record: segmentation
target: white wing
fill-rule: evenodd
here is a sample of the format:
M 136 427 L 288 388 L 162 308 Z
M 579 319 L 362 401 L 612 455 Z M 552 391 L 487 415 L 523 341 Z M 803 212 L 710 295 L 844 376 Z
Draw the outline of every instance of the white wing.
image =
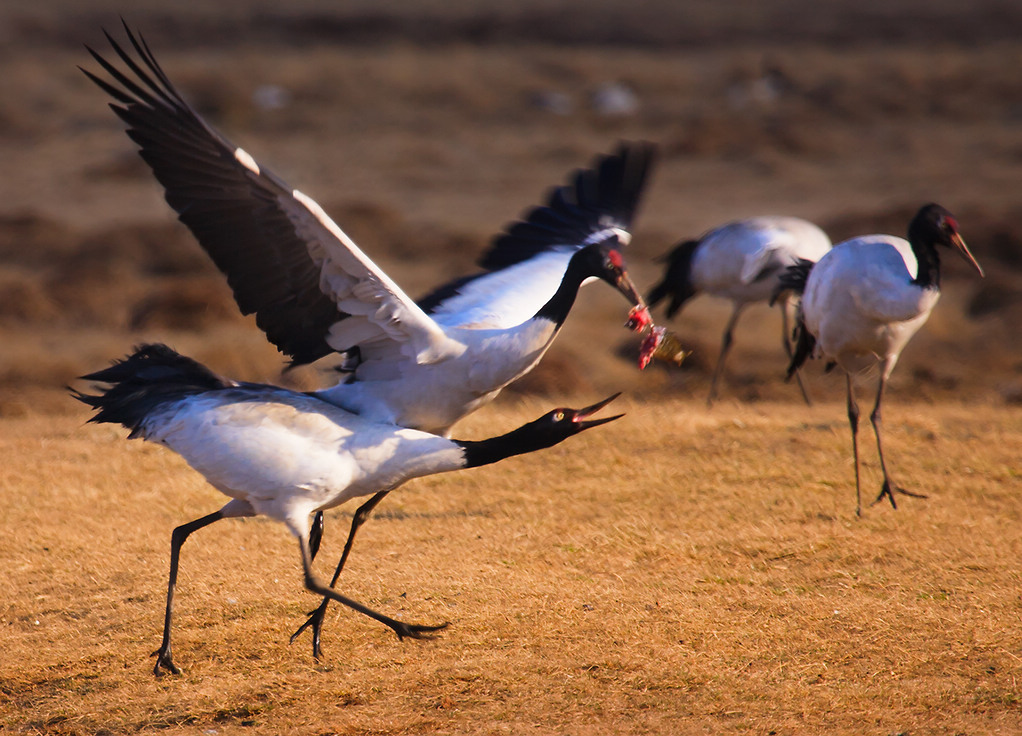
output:
M 428 364 L 459 355 L 466 349 L 463 344 L 449 338 L 435 321 L 427 315 L 380 269 L 357 246 L 326 214 L 314 200 L 295 190 L 293 196 L 313 217 L 313 221 L 293 208 L 287 209 L 299 238 L 305 242 L 310 255 L 320 268 L 319 289 L 332 299 L 339 311 L 348 316 L 330 326 L 326 341 L 333 349 L 342 352 L 356 346 L 379 353 L 392 341 L 399 344 L 401 353 L 419 363 Z
M 932 308 L 939 294 L 937 290 L 922 289 L 910 283 L 918 272 L 918 264 L 907 240 L 893 236 L 876 235 L 857 238 L 840 245 L 854 255 L 854 262 L 858 269 L 858 277 L 849 277 L 847 287 L 860 313 L 871 320 L 882 323 L 904 322 L 915 319 Z
M 740 274 L 740 281 L 746 285 L 766 278 L 796 263 L 799 258 L 816 261 L 831 248 L 829 239 L 821 229 L 807 221 L 791 217 L 758 217 L 736 223 L 746 230 L 747 251 Z

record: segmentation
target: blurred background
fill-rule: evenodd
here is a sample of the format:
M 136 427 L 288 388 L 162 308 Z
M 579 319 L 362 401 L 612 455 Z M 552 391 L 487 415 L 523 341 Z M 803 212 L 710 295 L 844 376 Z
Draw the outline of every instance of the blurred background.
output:
M 871 231 L 903 235 L 911 214 L 924 202 L 938 201 L 957 215 L 965 238 L 988 274 L 981 282 L 954 255 L 945 256 L 944 296 L 929 323 L 907 349 L 892 384 L 901 399 L 1022 404 L 1022 4 L 1009 0 L 793 0 L 473 1 L 401 2 L 394 0 L 184 3 L 7 0 L 0 12 L 0 416 L 81 410 L 62 388 L 81 373 L 99 368 L 143 340 L 161 340 L 231 376 L 311 387 L 334 380 L 327 364 L 280 375 L 284 362 L 249 319 L 241 317 L 222 278 L 162 199 L 162 192 L 97 89 L 75 67 L 97 68 L 82 44 L 108 54 L 103 27 L 122 40 L 120 14 L 144 35 L 169 76 L 210 122 L 291 184 L 312 196 L 414 297 L 447 279 L 470 272 L 490 238 L 570 174 L 623 139 L 655 140 L 662 153 L 627 256 L 634 279 L 644 290 L 660 276 L 657 258 L 676 243 L 732 218 L 763 214 L 793 214 L 819 223 L 835 241 Z M 669 394 L 704 400 L 729 304 L 700 296 L 671 325 L 695 351 L 683 368 L 635 369 L 636 339 L 621 327 L 628 306 L 611 289 L 588 287 L 547 359 L 503 400 L 527 393 L 556 396 L 624 389 L 636 400 Z M 779 316 L 762 306 L 742 317 L 721 395 L 725 401 L 801 400 L 795 387 L 783 384 Z M 819 398 L 843 400 L 843 380 L 815 366 L 808 381 Z

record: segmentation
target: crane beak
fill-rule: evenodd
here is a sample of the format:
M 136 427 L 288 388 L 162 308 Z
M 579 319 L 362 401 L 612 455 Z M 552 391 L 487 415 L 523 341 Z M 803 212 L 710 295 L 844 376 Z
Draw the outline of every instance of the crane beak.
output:
M 626 271 L 622 271 L 617 278 L 615 286 L 633 305 L 625 325 L 628 328 L 640 333 L 652 325 L 652 319 L 647 305 Z
M 624 414 L 603 418 L 590 420 L 588 417 L 594 414 L 621 395 L 621 391 L 597 403 L 579 410 L 574 413 L 573 421 L 582 429 L 586 429 L 608 423 L 617 419 L 621 418 Z
M 615 287 L 638 309 L 646 308 L 645 302 L 626 271 L 622 270 L 616 278 Z
M 965 243 L 960 234 L 956 232 L 951 235 L 952 242 L 959 253 L 964 259 L 974 267 L 981 277 L 985 277 L 984 271 L 972 254 Z

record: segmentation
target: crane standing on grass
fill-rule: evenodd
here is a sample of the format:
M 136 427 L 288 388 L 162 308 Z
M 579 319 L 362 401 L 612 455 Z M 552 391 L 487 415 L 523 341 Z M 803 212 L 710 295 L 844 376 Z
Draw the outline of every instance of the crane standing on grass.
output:
M 718 384 L 723 373 L 726 359 L 733 343 L 733 331 L 743 310 L 752 303 L 770 300 L 781 271 L 802 259 L 816 261 L 830 249 L 831 243 L 827 235 L 816 225 L 795 217 L 763 216 L 734 221 L 714 229 L 697 239 L 680 242 L 665 258 L 667 265 L 663 278 L 648 294 L 650 308 L 669 297 L 666 316 L 672 318 L 689 299 L 701 292 L 730 300 L 734 308 L 724 330 L 720 353 L 713 372 L 707 404 L 711 406 L 718 396 Z M 785 298 L 781 306 L 783 347 L 789 359 L 792 355 L 788 323 L 790 306 Z M 806 403 L 812 403 L 800 376 L 796 376 Z
M 886 496 L 896 509 L 894 493 L 921 496 L 894 485 L 887 470 L 881 439 L 881 405 L 886 385 L 904 347 L 927 320 L 940 295 L 940 260 L 937 246 L 953 248 L 983 277 L 983 271 L 959 233 L 958 221 L 940 205 L 928 204 L 918 211 L 908 226 L 908 240 L 888 235 L 868 235 L 841 242 L 815 264 L 803 262 L 788 269 L 782 278 L 777 292 L 788 290 L 802 294 L 796 327 L 796 349 L 787 372 L 789 378 L 816 352 L 839 366 L 846 374 L 848 416 L 852 433 L 856 486 L 856 515 L 861 515 L 858 433 L 859 410 L 855 395 L 855 380 L 879 364 L 879 379 L 874 407 L 871 416 L 884 482 L 875 503 Z

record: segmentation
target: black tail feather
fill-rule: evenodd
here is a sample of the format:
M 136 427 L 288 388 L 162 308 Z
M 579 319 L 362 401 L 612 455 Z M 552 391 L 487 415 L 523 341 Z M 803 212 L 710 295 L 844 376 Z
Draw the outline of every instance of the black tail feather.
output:
M 800 258 L 795 265 L 787 267 L 778 277 L 778 283 L 771 296 L 770 305 L 772 306 L 779 300 L 789 294 L 800 296 L 804 293 L 807 280 L 815 262 Z
M 137 347 L 133 354 L 122 360 L 116 361 L 108 368 L 85 375 L 82 379 L 112 384 L 100 394 L 88 394 L 72 389 L 72 397 L 98 410 L 89 422 L 120 424 L 131 430 L 131 437 L 138 436 L 145 418 L 161 405 L 189 396 L 237 385 L 218 376 L 195 360 L 181 355 L 163 344 L 148 344 Z
M 688 300 L 697 294 L 691 282 L 691 262 L 696 249 L 701 242 L 697 240 L 687 240 L 678 244 L 667 254 L 659 260 L 666 261 L 667 265 L 662 280 L 652 287 L 647 297 L 647 305 L 652 308 L 665 298 L 670 297 L 666 312 L 667 318 L 672 318 L 684 304 Z
M 812 356 L 816 343 L 816 339 L 806 327 L 801 309 L 796 313 L 795 324 L 793 331 L 794 345 L 792 357 L 786 373 L 786 380 L 790 380 L 798 369 Z
M 816 262 L 800 258 L 795 265 L 790 266 L 780 273 L 778 283 L 771 296 L 770 305 L 772 306 L 779 301 L 783 301 L 794 295 L 801 297 L 804 293 L 809 275 Z M 806 327 L 802 310 L 800 305 L 796 311 L 795 322 L 792 335 L 794 344 L 794 348 L 791 360 L 786 373 L 786 380 L 790 380 L 798 369 L 812 356 L 816 343 L 816 339 Z

